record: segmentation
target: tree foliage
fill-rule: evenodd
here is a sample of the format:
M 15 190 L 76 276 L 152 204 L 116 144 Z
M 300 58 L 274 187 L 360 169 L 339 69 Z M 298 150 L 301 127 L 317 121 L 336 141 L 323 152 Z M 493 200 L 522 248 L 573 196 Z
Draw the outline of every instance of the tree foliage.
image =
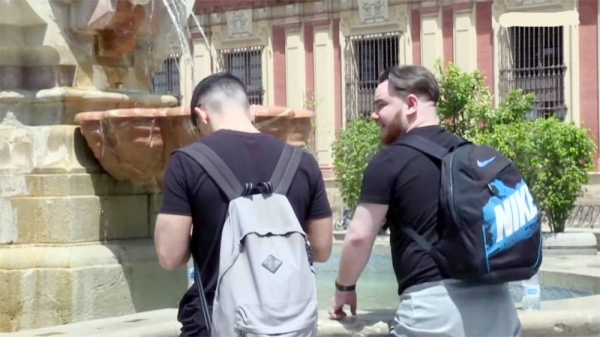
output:
M 438 103 L 438 112 L 441 124 L 458 135 L 479 144 L 489 144 L 515 163 L 529 186 L 541 212 L 554 232 L 562 232 L 576 200 L 581 194 L 581 187 L 588 182 L 588 172 L 593 166 L 594 144 L 588 136 L 588 131 L 572 123 L 560 121 L 556 117 L 531 119 L 526 116 L 532 111 L 535 98 L 534 94 L 516 90 L 509 92 L 497 108 L 493 108 L 493 95 L 486 86 L 484 75 L 480 71 L 463 72 L 455 64 L 447 63 L 444 67 L 438 60 L 433 71 L 440 88 L 440 99 Z M 359 197 L 363 173 L 369 161 L 381 146 L 377 124 L 367 119 L 356 119 L 349 122 L 346 128 L 340 132 L 333 145 L 334 167 L 344 201 L 352 213 Z
M 352 214 L 356 206 L 360 192 L 363 174 L 370 160 L 380 147 L 379 126 L 374 122 L 366 118 L 357 118 L 348 122 L 346 128 L 339 132 L 337 138 L 332 147 L 334 160 L 334 169 L 342 197 L 346 205 Z

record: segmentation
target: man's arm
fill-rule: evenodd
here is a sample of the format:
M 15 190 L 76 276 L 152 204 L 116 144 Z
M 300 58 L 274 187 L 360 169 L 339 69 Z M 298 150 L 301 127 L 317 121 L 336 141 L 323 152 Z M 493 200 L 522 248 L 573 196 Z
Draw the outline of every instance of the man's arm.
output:
M 309 172 L 311 200 L 309 209 L 307 215 L 307 220 L 306 224 L 308 239 L 311 245 L 313 253 L 313 260 L 316 262 L 326 262 L 329 258 L 331 254 L 333 241 L 333 224 L 331 208 L 327 196 L 323 178 L 321 171 L 314 157 L 307 153 L 304 154 L 310 162 L 310 168 Z
M 347 231 L 341 254 L 337 282 L 343 286 L 350 286 L 355 285 L 370 256 L 374 242 L 384 222 L 392 195 L 392 168 L 391 158 L 384 149 L 375 155 L 364 172 L 358 206 L 354 212 L 353 218 Z
M 172 270 L 186 264 L 190 257 L 190 252 L 189 248 L 190 242 L 190 234 L 192 222 L 191 217 L 187 216 L 160 213 L 157 218 L 154 237 L 156 249 L 160 265 L 165 269 Z
M 324 218 L 307 221 L 308 237 L 313 253 L 313 260 L 316 262 L 325 262 L 329 259 L 332 249 L 333 233 L 333 225 L 332 216 Z
M 192 221 L 184 169 L 182 164 L 180 155 L 176 154 L 170 157 L 164 174 L 162 200 L 160 211 L 156 221 L 154 236 L 156 250 L 160 265 L 165 269 L 172 270 L 186 264 L 190 257 L 190 237 Z
M 388 209 L 388 205 L 384 205 L 369 203 L 365 203 L 357 205 L 352 221 L 346 234 L 340 258 L 340 263 L 337 281 L 340 285 L 347 286 L 355 285 L 361 273 L 369 260 L 373 245 L 381 227 Z

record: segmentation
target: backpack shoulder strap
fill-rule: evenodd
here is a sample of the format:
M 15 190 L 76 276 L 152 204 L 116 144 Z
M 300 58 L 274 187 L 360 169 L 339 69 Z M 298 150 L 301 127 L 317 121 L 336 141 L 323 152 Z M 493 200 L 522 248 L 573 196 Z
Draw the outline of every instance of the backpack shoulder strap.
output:
M 397 144 L 407 146 L 415 149 L 421 152 L 429 155 L 435 158 L 442 160 L 447 153 L 449 153 L 447 149 L 421 136 L 417 135 L 406 134 L 401 138 Z
M 273 186 L 273 192 L 279 194 L 286 194 L 297 171 L 303 155 L 303 150 L 295 147 L 286 143 L 281 154 L 271 179 L 271 182 Z
M 434 250 L 432 245 L 427 241 L 412 228 L 407 226 L 403 224 L 400 224 L 400 229 L 418 244 L 427 252 L 432 254 Z
M 176 150 L 185 153 L 200 164 L 217 185 L 226 195 L 230 201 L 241 196 L 244 189 L 239 181 L 219 156 L 211 149 L 203 143 L 198 142 L 193 145 Z

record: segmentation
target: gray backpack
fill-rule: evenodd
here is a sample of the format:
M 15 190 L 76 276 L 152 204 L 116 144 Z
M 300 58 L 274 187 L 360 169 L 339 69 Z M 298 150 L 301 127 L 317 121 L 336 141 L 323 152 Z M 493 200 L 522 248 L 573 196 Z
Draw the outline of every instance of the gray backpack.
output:
M 201 299 L 204 317 L 212 336 L 226 337 L 239 336 L 253 336 L 312 337 L 317 335 L 317 321 L 318 313 L 315 278 L 312 266 L 312 254 L 308 240 L 286 196 L 287 192 L 296 173 L 303 154 L 302 150 L 286 144 L 270 181 L 256 184 L 250 183 L 241 184 L 226 165 L 212 150 L 201 142 L 178 150 L 189 155 L 198 162 L 229 199 L 229 207 L 222 231 L 218 281 L 211 315 L 208 307 L 198 272 L 195 273 Z

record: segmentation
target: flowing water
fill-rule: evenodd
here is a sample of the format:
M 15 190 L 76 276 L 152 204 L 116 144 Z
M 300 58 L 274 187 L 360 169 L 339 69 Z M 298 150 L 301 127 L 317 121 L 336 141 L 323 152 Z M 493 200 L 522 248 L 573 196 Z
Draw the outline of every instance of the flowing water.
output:
M 170 18 L 175 30 L 177 39 L 181 48 L 181 53 L 182 61 L 187 62 L 191 73 L 193 73 L 194 64 L 189 41 L 191 41 L 191 34 L 189 29 L 190 15 L 192 19 L 191 22 L 197 27 L 209 51 L 214 65 L 215 64 L 217 72 L 220 71 L 220 67 L 216 59 L 216 52 L 206 35 L 202 26 L 197 17 L 193 12 L 193 7 L 196 0 L 161 0 Z
M 189 66 L 189 73 L 194 73 L 193 57 L 191 53 L 191 49 L 189 43 L 191 36 L 189 28 L 190 24 L 194 24 L 201 34 L 206 45 L 209 50 L 212 62 L 215 66 L 215 71 L 218 72 L 222 71 L 217 57 L 216 51 L 214 47 L 206 36 L 203 28 L 199 21 L 197 16 L 193 14 L 193 6 L 196 0 L 161 0 L 174 27 L 177 38 L 181 48 L 182 61 L 186 62 Z M 278 115 L 265 121 L 256 124 L 255 126 L 259 129 L 275 122 L 279 118 L 285 117 L 290 113 L 287 109 Z M 188 74 L 182 74 L 183 77 Z M 189 19 L 191 15 L 192 20 Z

